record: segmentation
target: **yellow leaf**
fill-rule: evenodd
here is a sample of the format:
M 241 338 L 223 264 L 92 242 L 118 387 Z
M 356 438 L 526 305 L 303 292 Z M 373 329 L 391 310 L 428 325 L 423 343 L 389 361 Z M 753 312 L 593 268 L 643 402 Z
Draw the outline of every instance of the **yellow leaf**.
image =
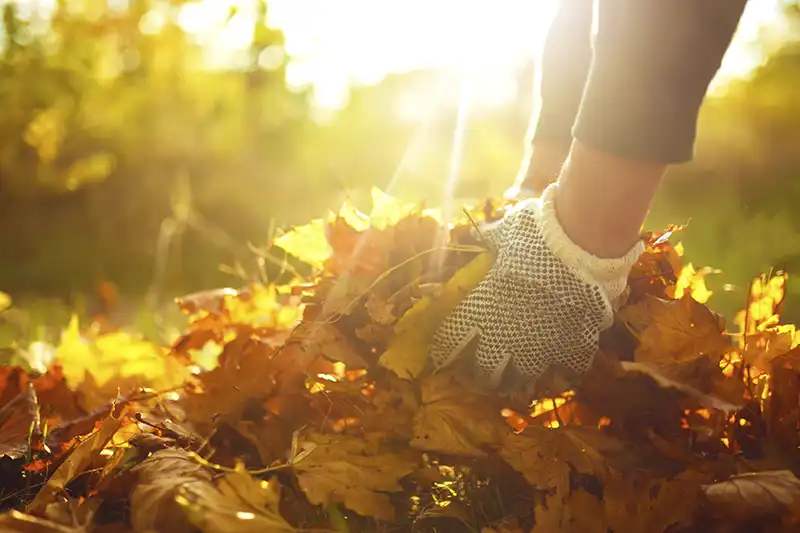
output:
M 360 232 L 370 228 L 370 217 L 356 209 L 348 198 L 343 204 L 338 213 L 338 217 L 342 219 L 348 225 L 353 229 Z
M 378 229 L 384 229 L 388 227 L 393 226 L 404 217 L 419 209 L 415 204 L 404 204 L 398 200 L 375 187 L 373 187 L 371 192 L 372 196 L 373 207 L 369 217 L 371 227 Z
M 302 317 L 302 307 L 280 303 L 278 297 L 281 293 L 286 294 L 290 291 L 290 287 L 270 285 L 253 284 L 250 288 L 249 298 L 239 298 L 234 295 L 225 295 L 226 307 L 230 314 L 231 323 L 244 324 L 259 327 L 273 328 L 282 331 L 290 329 L 296 325 Z
M 321 219 L 316 219 L 303 226 L 299 226 L 274 239 L 274 244 L 290 254 L 313 267 L 321 270 L 325 262 L 331 254 L 331 249 L 325 234 L 325 221 Z
M 414 378 L 420 375 L 425 366 L 429 344 L 440 324 L 484 277 L 492 266 L 493 258 L 491 253 L 485 251 L 460 270 L 444 285 L 443 290 L 438 297 L 426 296 L 418 302 L 402 316 L 395 326 L 395 335 L 385 352 L 380 357 L 379 364 L 403 378 Z
M 0 313 L 4 312 L 10 308 L 12 304 L 12 300 L 10 296 L 4 292 L 0 291 Z
M 135 377 L 141 379 L 142 385 L 166 389 L 180 385 L 188 375 L 188 371 L 177 359 L 167 356 L 168 350 L 143 339 L 138 339 L 124 332 L 114 332 L 94 337 L 85 337 L 81 334 L 77 316 L 73 316 L 67 329 L 62 332 L 60 343 L 56 350 L 56 359 L 63 367 L 64 376 L 70 388 L 76 389 L 86 381 L 86 376 L 91 375 L 96 385 L 101 387 L 116 378 L 126 378 Z
M 494 401 L 494 396 L 457 384 L 450 374 L 440 373 L 424 379 L 421 384 L 422 406 L 416 414 L 413 423 L 413 437 L 410 444 L 414 449 L 472 457 L 485 457 L 486 453 L 483 448 L 488 445 L 499 444 L 505 434 L 509 433 L 510 429 L 501 416 L 501 406 Z
M 713 269 L 706 267 L 697 272 L 691 262 L 682 269 L 675 286 L 673 297 L 680 300 L 688 291 L 697 302 L 705 304 L 714 293 L 707 288 L 705 282 L 705 277 L 709 274 L 717 272 Z
M 107 178 L 112 171 L 116 162 L 115 158 L 112 154 L 104 153 L 99 153 L 77 160 L 71 165 L 67 171 L 65 186 L 68 190 L 73 191 L 87 184 L 101 181 Z
M 395 510 L 386 492 L 399 492 L 403 490 L 398 481 L 418 468 L 418 460 L 411 454 L 377 452 L 367 449 L 371 439 L 340 436 L 309 435 L 309 442 L 300 443 L 300 452 L 292 462 L 300 487 L 311 504 L 326 506 L 332 503 L 340 503 L 358 514 L 389 521 L 394 519 Z

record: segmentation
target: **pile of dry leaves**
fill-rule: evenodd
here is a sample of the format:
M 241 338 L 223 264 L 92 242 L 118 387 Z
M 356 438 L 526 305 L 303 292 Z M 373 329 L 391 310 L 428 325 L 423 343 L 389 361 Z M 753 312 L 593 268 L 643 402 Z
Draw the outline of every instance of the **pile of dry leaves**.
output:
M 283 286 L 261 285 L 189 296 L 178 303 L 191 319 L 188 331 L 170 346 L 158 346 L 127 332 L 69 326 L 46 368 L 0 367 L 0 532 L 157 532 L 414 531 L 642 533 L 800 531 L 800 496 L 798 434 L 800 351 L 793 327 L 778 323 L 787 277 L 781 274 L 754 280 L 746 308 L 732 328 L 706 306 L 705 272 L 681 265 L 681 249 L 667 242 L 673 231 L 645 235 L 649 248 L 631 275 L 630 291 L 614 328 L 605 334 L 593 369 L 576 390 L 548 389 L 547 378 L 532 404 L 490 393 L 457 369 L 431 375 L 426 365 L 426 348 L 434 328 L 484 274 L 492 259 L 472 234 L 472 223 L 500 217 L 500 209 L 487 205 L 444 228 L 428 210 L 402 204 L 376 191 L 374 212 L 367 218 L 346 204 L 340 212 L 278 237 L 274 244 L 316 268 L 318 276 Z

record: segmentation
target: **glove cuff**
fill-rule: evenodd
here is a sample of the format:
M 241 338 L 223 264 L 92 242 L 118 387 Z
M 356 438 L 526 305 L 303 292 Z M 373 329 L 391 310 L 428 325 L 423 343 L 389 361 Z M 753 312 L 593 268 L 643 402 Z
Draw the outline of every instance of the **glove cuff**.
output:
M 553 254 L 578 277 L 590 284 L 599 286 L 614 308 L 616 301 L 626 288 L 629 274 L 635 263 L 644 251 L 644 244 L 641 240 L 637 241 L 626 254 L 618 258 L 600 258 L 586 251 L 572 241 L 561 226 L 555 209 L 555 196 L 558 184 L 554 182 L 544 190 L 541 199 L 541 207 L 540 218 L 543 237 Z

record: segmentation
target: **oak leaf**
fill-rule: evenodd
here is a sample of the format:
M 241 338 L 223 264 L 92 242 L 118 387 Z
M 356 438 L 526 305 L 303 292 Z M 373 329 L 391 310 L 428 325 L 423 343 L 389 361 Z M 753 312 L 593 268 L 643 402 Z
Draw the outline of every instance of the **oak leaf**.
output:
M 445 284 L 443 290 L 437 298 L 426 296 L 420 300 L 399 319 L 394 328 L 395 335 L 384 353 L 380 356 L 379 364 L 403 378 L 414 378 L 419 376 L 424 369 L 427 359 L 428 347 L 437 329 L 441 323 L 485 276 L 491 267 L 493 259 L 489 252 L 484 252 L 454 274 Z
M 358 514 L 388 521 L 394 520 L 395 510 L 386 492 L 402 492 L 399 480 L 417 469 L 419 460 L 414 454 L 387 452 L 371 449 L 372 439 L 312 434 L 298 448 L 299 452 L 292 461 L 299 485 L 311 504 L 326 506 L 332 503 L 340 503 Z
M 471 457 L 483 457 L 487 455 L 483 447 L 500 443 L 504 435 L 510 431 L 501 414 L 501 407 L 496 401 L 495 396 L 464 384 L 459 384 L 451 373 L 439 373 L 422 380 L 420 387 L 422 404 L 413 421 L 413 436 L 410 443 L 412 447 L 419 450 Z

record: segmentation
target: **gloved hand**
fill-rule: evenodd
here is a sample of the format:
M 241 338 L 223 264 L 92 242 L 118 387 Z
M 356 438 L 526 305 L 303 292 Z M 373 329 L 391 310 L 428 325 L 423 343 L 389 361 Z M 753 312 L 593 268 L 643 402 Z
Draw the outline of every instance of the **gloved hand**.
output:
M 527 388 L 554 363 L 580 375 L 591 367 L 598 345 L 600 332 L 612 326 L 615 302 L 625 289 L 630 270 L 645 248 L 640 240 L 620 259 L 603 259 L 595 257 L 574 244 L 561 227 L 554 209 L 554 195 L 558 184 L 546 188 L 541 198 L 533 198 L 520 203 L 486 234 L 496 254 L 495 263 L 487 275 L 443 323 L 435 335 L 429 355 L 436 371 L 452 363 L 472 339 L 477 336 L 476 366 L 478 371 L 485 373 L 491 386 L 514 389 L 519 386 Z

